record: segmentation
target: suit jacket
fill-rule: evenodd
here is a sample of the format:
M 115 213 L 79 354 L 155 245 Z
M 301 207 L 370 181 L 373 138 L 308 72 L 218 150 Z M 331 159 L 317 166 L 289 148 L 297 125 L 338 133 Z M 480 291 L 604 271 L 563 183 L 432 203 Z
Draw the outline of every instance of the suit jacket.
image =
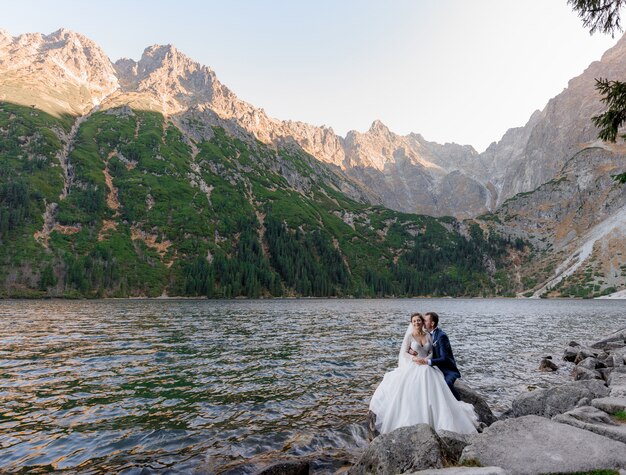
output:
M 431 364 L 440 368 L 444 375 L 451 373 L 456 373 L 456 377 L 460 379 L 460 373 L 457 367 L 448 337 L 443 330 L 437 328 L 432 332 L 433 344 L 433 356 L 431 359 Z

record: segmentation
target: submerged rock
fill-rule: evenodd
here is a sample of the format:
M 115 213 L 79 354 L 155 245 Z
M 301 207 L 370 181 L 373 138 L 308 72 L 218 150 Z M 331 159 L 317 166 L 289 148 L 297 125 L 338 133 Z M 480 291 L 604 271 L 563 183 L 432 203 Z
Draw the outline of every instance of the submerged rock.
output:
M 552 372 L 557 371 L 559 367 L 552 360 L 548 358 L 543 358 L 540 363 L 539 367 L 539 371 L 548 372 Z

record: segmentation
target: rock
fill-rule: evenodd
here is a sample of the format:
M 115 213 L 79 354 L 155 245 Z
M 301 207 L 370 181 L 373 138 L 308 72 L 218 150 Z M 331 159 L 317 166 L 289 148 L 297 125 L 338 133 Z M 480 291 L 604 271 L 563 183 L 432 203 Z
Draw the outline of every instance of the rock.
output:
M 597 370 L 588 369 L 579 365 L 574 368 L 572 372 L 572 376 L 575 381 L 586 380 L 592 380 L 596 379 L 601 380 L 603 379 L 601 374 Z
M 305 460 L 306 461 L 294 461 L 282 462 L 271 465 L 267 467 L 256 473 L 256 475 L 308 475 L 310 471 L 309 461 Z
M 375 413 L 370 410 L 368 410 L 367 416 L 366 418 L 368 430 L 368 440 L 371 441 L 379 435 L 380 435 L 379 431 L 377 430 L 375 425 L 377 417 Z
M 461 398 L 462 401 L 472 404 L 480 422 L 485 424 L 490 425 L 498 419 L 493 413 L 484 399 L 484 398 L 464 382 L 460 380 L 456 380 L 454 385 Z
M 579 349 L 579 350 L 574 361 L 577 365 L 578 364 L 585 359 L 591 357 L 596 358 L 600 351 L 587 348 L 582 348 L 584 349 Z
M 368 474 L 394 474 L 430 468 L 443 468 L 443 455 L 440 438 L 428 424 L 419 424 L 414 426 L 399 428 L 389 433 L 378 436 L 363 453 L 355 465 L 349 470 L 349 474 L 355 475 Z
M 609 390 L 602 381 L 596 380 L 591 380 L 587 381 L 580 381 L 565 383 L 561 385 L 546 389 L 539 389 L 520 396 L 515 399 L 512 404 L 512 412 L 514 417 L 517 417 L 532 414 L 551 418 L 556 415 L 566 412 L 574 408 L 581 399 L 586 398 L 592 399 L 609 396 Z
M 614 366 L 624 366 L 626 363 L 626 349 L 616 349 L 611 354 Z
M 533 474 L 575 472 L 603 469 L 618 469 L 626 466 L 626 444 L 608 438 L 591 432 L 544 418 L 530 415 L 514 419 L 496 422 L 481 434 L 473 438 L 471 443 L 464 450 L 459 463 L 477 463 L 484 466 L 498 466 L 513 474 Z
M 450 468 L 424 470 L 404 475 L 506 475 L 508 472 L 499 467 L 448 467 Z
M 606 365 L 600 362 L 597 358 L 593 357 L 588 357 L 578 363 L 578 366 L 581 367 L 592 370 L 597 370 L 595 369 L 606 367 Z
M 473 436 L 468 434 L 461 434 L 450 431 L 440 431 L 436 433 L 440 439 L 445 465 L 453 465 L 458 463 L 463 450 L 470 442 Z
M 610 375 L 608 381 L 610 391 L 609 395 L 612 397 L 626 397 L 626 366 L 622 366 L 614 369 Z
M 626 410 L 626 397 L 606 397 L 604 398 L 598 398 L 591 401 L 591 405 L 609 414 L 613 414 L 617 412 Z
M 602 351 L 599 355 L 598 353 L 597 359 L 602 362 L 604 362 L 608 357 L 609 359 L 610 354 L 604 351 Z
M 611 373 L 613 370 L 613 368 L 601 368 L 597 370 L 601 375 L 603 380 L 607 382 L 609 378 Z
M 595 433 L 626 444 L 626 425 L 618 424 L 605 412 L 594 407 L 588 406 L 577 408 L 560 415 L 555 416 L 552 420 L 590 431 Z
M 605 337 L 592 345 L 593 348 L 604 348 L 604 345 L 608 343 L 617 343 L 622 345 L 626 344 L 626 328 L 623 328 Z
M 568 344 L 569 347 L 577 347 L 581 346 L 580 344 L 575 341 L 570 341 Z
M 555 363 L 550 360 L 552 359 L 544 358 L 543 358 L 540 363 L 539 367 L 539 371 L 548 372 L 552 372 L 557 371 L 559 367 Z
M 578 401 L 578 402 L 576 405 L 577 409 L 579 407 L 589 406 L 590 404 L 590 399 L 585 397 Z
M 578 349 L 570 346 L 571 347 L 567 347 L 564 351 L 563 360 L 571 362 L 574 362 L 578 353 Z

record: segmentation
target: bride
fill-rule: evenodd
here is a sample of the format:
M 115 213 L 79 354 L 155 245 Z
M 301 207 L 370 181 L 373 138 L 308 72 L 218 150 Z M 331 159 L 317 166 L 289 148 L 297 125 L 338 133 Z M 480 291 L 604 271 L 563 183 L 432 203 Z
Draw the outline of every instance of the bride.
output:
M 405 335 L 399 355 L 397 368 L 385 374 L 382 381 L 373 394 L 370 404 L 370 410 L 376 414 L 376 429 L 382 434 L 390 432 L 397 428 L 422 423 L 428 424 L 436 430 L 447 430 L 459 433 L 476 433 L 477 418 L 472 405 L 456 400 L 446 383 L 442 372 L 436 367 L 417 364 L 413 358 L 430 358 L 432 347 L 431 337 L 424 329 L 424 322 L 422 314 L 416 313 L 411 316 L 411 321 Z

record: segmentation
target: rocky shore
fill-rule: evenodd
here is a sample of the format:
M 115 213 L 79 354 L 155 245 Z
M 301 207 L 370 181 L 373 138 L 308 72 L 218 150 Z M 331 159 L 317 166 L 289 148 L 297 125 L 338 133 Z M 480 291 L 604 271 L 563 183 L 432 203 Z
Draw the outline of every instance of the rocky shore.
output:
M 340 472 L 352 475 L 381 474 L 526 474 L 571 473 L 626 474 L 626 327 L 588 346 L 573 341 L 564 349 L 563 364 L 574 364 L 571 382 L 544 389 L 539 389 L 520 395 L 513 401 L 511 409 L 496 418 L 483 399 L 463 382 L 458 381 L 457 386 L 464 401 L 474 404 L 481 424 L 478 434 L 468 436 L 445 431 L 436 432 L 426 424 L 404 427 L 384 435 L 372 434 L 373 440 L 353 466 Z M 268 467 L 259 473 L 269 475 L 303 474 L 311 472 L 311 466 L 301 461 L 297 464 L 281 464 Z M 559 366 L 549 356 L 539 363 L 539 371 L 555 371 Z

